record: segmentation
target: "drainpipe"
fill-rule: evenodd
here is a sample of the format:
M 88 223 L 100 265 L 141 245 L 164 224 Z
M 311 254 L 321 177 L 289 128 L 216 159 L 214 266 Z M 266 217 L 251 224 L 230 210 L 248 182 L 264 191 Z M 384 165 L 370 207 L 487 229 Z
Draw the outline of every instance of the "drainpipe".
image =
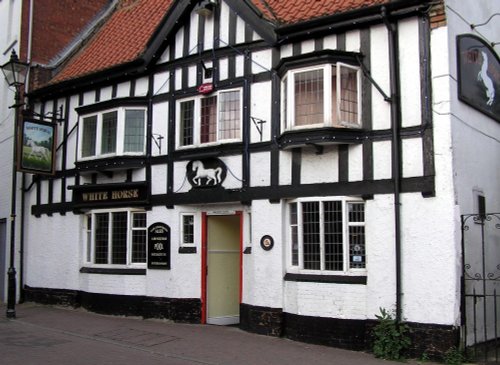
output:
M 390 71 L 391 105 L 391 117 L 392 139 L 391 147 L 392 167 L 392 176 L 394 184 L 394 219 L 395 225 L 396 277 L 396 321 L 399 323 L 402 319 L 402 272 L 401 268 L 402 264 L 401 251 L 401 204 L 400 200 L 401 188 L 401 145 L 400 134 L 401 116 L 400 93 L 399 58 L 397 25 L 389 21 L 386 6 L 381 7 L 381 15 L 388 32 L 389 62 Z

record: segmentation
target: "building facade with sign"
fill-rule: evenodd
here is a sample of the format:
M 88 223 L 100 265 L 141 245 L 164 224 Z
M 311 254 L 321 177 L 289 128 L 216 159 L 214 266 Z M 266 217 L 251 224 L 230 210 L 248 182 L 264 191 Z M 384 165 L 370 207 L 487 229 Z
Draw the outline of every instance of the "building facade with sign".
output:
M 9 61 L 13 51 L 17 54 L 21 61 L 31 63 L 33 67 L 22 90 L 29 91 L 30 87 L 38 85 L 44 80 L 43 75 L 37 72 L 41 65 L 55 64 L 60 60 L 64 50 L 69 50 L 74 37 L 83 31 L 109 4 L 110 0 L 93 0 L 76 3 L 70 0 L 47 0 L 42 3 L 25 0 L 0 1 L 0 64 L 3 65 Z M 2 156 L 0 168 L 0 184 L 2 188 L 0 196 L 0 301 L 7 301 L 7 272 L 10 265 L 11 250 L 10 245 L 12 226 L 12 196 L 11 192 L 13 163 L 13 146 L 15 125 L 14 88 L 8 86 L 3 77 L 3 72 L 0 90 L 0 155 Z M 46 160 L 41 169 L 50 172 L 52 168 L 50 160 Z M 15 236 L 19 239 L 20 229 L 20 221 L 15 223 Z M 79 17 L 68 17 L 65 11 L 70 10 L 78 13 Z M 22 268 L 22 263 L 17 256 L 15 260 L 17 269 Z M 21 206 L 21 194 L 17 194 L 16 205 Z M 39 149 L 38 156 L 47 156 L 46 151 Z M 40 162 L 42 158 L 36 158 L 35 165 Z M 20 241 L 15 239 L 17 246 L 21 246 Z M 34 167 L 25 159 L 28 166 Z
M 85 43 L 55 74 L 48 84 L 30 93 L 31 117 L 50 122 L 49 114 L 62 109 L 64 118 L 56 123 L 55 175 L 28 175 L 23 188 L 25 203 L 23 290 L 28 300 L 79 306 L 102 313 L 136 315 L 196 323 L 231 324 L 259 333 L 355 349 L 367 349 L 377 313 L 384 307 L 413 328 L 413 353 L 441 353 L 458 344 L 462 322 L 460 215 L 477 210 L 478 194 L 486 198 L 488 208 L 500 210 L 499 177 L 500 128 L 494 111 L 498 106 L 495 65 L 468 77 L 471 82 L 481 82 L 474 94 L 484 104 L 481 111 L 459 100 L 456 48 L 458 34 L 471 33 L 454 12 L 472 15 L 476 24 L 488 17 L 481 11 L 498 12 L 498 4 L 489 0 L 482 10 L 471 1 L 325 1 L 320 6 L 297 0 L 290 6 L 274 1 L 163 1 L 123 0 Z M 481 33 L 493 38 L 498 28 L 492 21 Z M 486 43 L 491 61 L 499 62 L 495 49 Z M 485 153 L 477 164 L 472 151 L 479 149 Z

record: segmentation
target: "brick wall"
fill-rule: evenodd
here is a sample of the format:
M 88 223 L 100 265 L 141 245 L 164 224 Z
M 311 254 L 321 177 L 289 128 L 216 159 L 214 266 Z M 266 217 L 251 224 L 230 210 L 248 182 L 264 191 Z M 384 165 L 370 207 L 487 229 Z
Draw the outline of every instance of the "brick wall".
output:
M 75 0 L 41 0 L 35 1 L 31 0 L 33 3 L 33 14 L 31 64 L 47 64 L 69 44 L 87 25 L 91 20 L 111 2 L 110 0 L 89 0 L 85 1 Z M 27 58 L 29 34 L 30 0 L 24 0 L 22 12 L 21 39 L 20 58 L 25 61 Z
M 446 20 L 446 16 L 444 3 L 440 3 L 432 6 L 429 12 L 429 14 L 431 29 L 434 29 L 440 27 L 445 26 L 447 22 Z

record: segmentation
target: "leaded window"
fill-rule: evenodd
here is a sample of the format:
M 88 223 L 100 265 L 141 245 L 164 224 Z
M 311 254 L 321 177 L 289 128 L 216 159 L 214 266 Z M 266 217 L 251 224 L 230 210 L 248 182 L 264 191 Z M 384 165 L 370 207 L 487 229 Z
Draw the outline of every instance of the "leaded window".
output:
M 288 71 L 282 80 L 282 119 L 284 123 L 285 130 L 300 128 L 327 127 L 346 128 L 344 127 L 357 128 L 361 127 L 361 103 L 360 80 L 360 71 L 358 67 L 342 63 L 336 63 Z
M 120 211 L 112 211 L 110 212 L 102 212 L 90 213 L 86 215 L 87 249 L 87 261 L 94 264 L 119 265 L 140 264 L 146 262 L 146 212 Z
M 301 270 L 312 271 L 339 272 L 345 273 L 353 271 L 366 269 L 365 218 L 364 202 L 347 199 L 320 199 L 316 200 L 300 200 L 289 204 L 289 215 L 290 267 Z
M 199 96 L 178 102 L 177 122 L 178 128 L 178 146 L 182 147 L 195 146 L 220 142 L 237 141 L 241 140 L 241 118 L 242 120 L 241 94 L 241 90 L 224 90 L 209 96 Z

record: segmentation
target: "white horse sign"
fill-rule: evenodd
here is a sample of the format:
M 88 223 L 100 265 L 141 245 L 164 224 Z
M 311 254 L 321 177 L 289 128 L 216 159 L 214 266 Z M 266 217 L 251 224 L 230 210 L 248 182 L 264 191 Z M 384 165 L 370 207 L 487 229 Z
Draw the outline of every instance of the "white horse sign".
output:
M 188 180 L 193 187 L 194 188 L 208 188 L 219 187 L 225 179 L 227 171 L 227 168 L 221 160 L 214 158 L 190 161 L 186 168 L 186 175 Z
M 51 123 L 34 120 L 23 120 L 21 127 L 18 146 L 18 170 L 35 174 L 54 174 L 55 147 L 56 131 L 56 125 Z
M 467 34 L 457 36 L 458 85 L 458 96 L 460 100 L 496 120 L 500 122 L 500 60 L 495 51 L 483 40 L 475 35 Z

